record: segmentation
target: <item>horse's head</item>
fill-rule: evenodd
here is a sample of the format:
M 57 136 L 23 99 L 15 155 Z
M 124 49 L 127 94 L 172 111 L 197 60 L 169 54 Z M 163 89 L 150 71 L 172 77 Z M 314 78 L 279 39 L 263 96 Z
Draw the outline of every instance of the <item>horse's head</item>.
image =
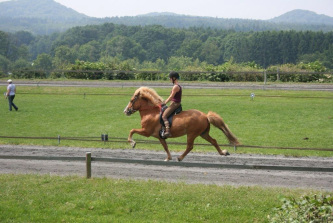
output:
M 163 100 L 156 92 L 156 91 L 150 88 L 146 87 L 140 87 L 140 88 L 136 90 L 130 101 L 127 106 L 124 110 L 124 113 L 128 116 L 129 116 L 140 109 L 150 110 L 153 108 L 159 108 L 159 107 L 163 101 Z
M 124 110 L 124 113 L 128 116 L 129 116 L 134 113 L 138 110 L 140 106 L 137 102 L 140 96 L 140 91 L 137 93 L 133 95 L 135 96 L 133 96 L 128 104 Z

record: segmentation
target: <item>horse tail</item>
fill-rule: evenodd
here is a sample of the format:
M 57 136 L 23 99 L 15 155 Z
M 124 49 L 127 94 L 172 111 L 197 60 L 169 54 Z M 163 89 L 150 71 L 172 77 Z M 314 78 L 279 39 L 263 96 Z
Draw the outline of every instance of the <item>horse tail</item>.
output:
M 209 111 L 207 115 L 207 116 L 209 123 L 213 124 L 214 126 L 218 128 L 225 134 L 228 139 L 230 143 L 230 144 L 234 145 L 238 145 L 240 144 L 238 140 L 234 134 L 233 136 L 233 134 L 223 120 L 219 115 L 211 111 Z

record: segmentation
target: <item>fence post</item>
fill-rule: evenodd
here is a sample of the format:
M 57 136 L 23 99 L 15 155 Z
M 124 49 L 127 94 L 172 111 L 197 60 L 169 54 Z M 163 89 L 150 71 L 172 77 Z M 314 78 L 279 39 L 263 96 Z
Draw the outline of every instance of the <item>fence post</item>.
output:
M 266 85 L 267 79 L 267 73 L 265 68 L 264 73 L 264 85 Z
M 87 152 L 86 155 L 86 178 L 89 179 L 91 178 L 91 152 Z
M 277 82 L 279 82 L 280 81 L 279 68 L 278 66 L 277 71 Z

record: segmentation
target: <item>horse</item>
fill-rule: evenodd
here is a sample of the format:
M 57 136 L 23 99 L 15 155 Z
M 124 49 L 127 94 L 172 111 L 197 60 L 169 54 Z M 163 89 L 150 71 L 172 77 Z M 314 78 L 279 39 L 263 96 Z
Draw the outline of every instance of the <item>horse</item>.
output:
M 216 140 L 209 135 L 210 125 L 211 124 L 220 129 L 225 134 L 231 145 L 238 145 L 240 144 L 237 138 L 232 133 L 219 115 L 211 111 L 206 114 L 198 110 L 192 109 L 191 110 L 183 111 L 173 117 L 172 125 L 170 129 L 171 136 L 168 138 L 174 138 L 187 135 L 187 147 L 183 154 L 178 157 L 178 161 L 182 161 L 189 152 L 193 149 L 194 141 L 199 135 L 214 146 L 220 155 L 226 156 L 231 154 L 226 150 L 221 150 Z M 124 111 L 124 112 L 128 117 L 137 111 L 139 111 L 141 118 L 141 129 L 132 129 L 129 134 L 128 141 L 132 146 L 133 149 L 137 143 L 133 140 L 133 134 L 137 133 L 138 134 L 147 137 L 153 136 L 159 140 L 167 154 L 166 162 L 172 160 L 172 157 L 170 153 L 165 139 L 161 138 L 159 133 L 162 127 L 160 123 L 160 115 L 161 105 L 164 99 L 160 97 L 154 89 L 146 87 L 139 87 L 134 93 Z

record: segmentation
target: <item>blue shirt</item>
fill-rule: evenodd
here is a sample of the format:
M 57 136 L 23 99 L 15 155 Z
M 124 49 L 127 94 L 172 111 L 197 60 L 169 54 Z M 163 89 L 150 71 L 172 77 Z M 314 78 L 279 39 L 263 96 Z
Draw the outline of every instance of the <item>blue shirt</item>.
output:
M 15 91 L 16 87 L 14 84 L 9 84 L 7 87 L 7 92 L 9 89 L 9 96 L 11 96 L 15 95 Z

